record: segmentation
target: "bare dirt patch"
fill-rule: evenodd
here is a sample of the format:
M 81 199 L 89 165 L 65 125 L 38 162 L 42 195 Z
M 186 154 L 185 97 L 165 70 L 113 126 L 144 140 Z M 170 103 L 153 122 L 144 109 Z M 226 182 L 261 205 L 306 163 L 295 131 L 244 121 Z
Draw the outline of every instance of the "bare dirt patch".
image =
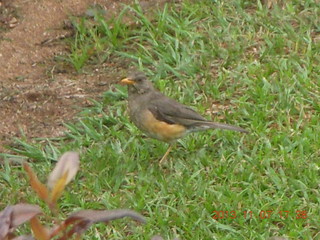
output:
M 0 0 L 0 36 L 0 114 L 1 118 L 0 127 L 0 152 L 6 151 L 5 146 L 11 143 L 13 137 L 19 137 L 23 134 L 29 138 L 40 137 L 55 137 L 63 135 L 64 129 L 63 122 L 68 122 L 85 106 L 89 104 L 88 99 L 98 96 L 107 89 L 106 83 L 113 82 L 119 78 L 119 72 L 124 71 L 127 66 L 111 63 L 105 63 L 90 74 L 62 73 L 56 73 L 54 64 L 52 60 L 54 56 L 64 54 L 68 51 L 64 44 L 41 44 L 49 39 L 53 39 L 71 32 L 63 28 L 65 20 L 72 15 L 81 15 L 93 4 L 99 3 L 110 16 L 120 10 L 124 4 L 132 4 L 133 0 L 74 0 L 62 1 L 40 0 Z M 157 3 L 166 1 L 141 1 L 140 3 L 144 8 L 153 7 Z

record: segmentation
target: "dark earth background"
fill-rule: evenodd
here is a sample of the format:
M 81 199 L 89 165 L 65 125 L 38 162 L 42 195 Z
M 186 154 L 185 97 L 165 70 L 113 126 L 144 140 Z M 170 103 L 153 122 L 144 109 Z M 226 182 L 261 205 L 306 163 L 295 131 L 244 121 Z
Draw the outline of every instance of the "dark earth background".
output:
M 108 19 L 122 10 L 125 4 L 129 5 L 135 2 L 131 0 L 73 0 L 63 1 L 41 0 L 1 0 L 0 5 L 0 114 L 1 118 L 0 131 L 0 153 L 9 151 L 5 146 L 13 145 L 13 139 L 24 137 L 28 139 L 35 138 L 56 137 L 63 136 L 65 129 L 63 123 L 73 120 L 83 107 L 90 106 L 90 99 L 95 98 L 108 89 L 110 83 L 117 81 L 122 77 L 121 73 L 125 73 L 128 65 L 112 59 L 83 73 L 77 73 L 71 66 L 67 71 L 64 67 L 62 70 L 59 62 L 54 60 L 59 56 L 67 56 L 71 45 L 61 39 L 72 36 L 74 29 L 66 27 L 70 16 L 81 16 L 91 7 L 95 5 L 102 7 Z M 155 9 L 156 5 L 160 6 L 169 1 L 163 0 L 139 1 L 143 10 Z

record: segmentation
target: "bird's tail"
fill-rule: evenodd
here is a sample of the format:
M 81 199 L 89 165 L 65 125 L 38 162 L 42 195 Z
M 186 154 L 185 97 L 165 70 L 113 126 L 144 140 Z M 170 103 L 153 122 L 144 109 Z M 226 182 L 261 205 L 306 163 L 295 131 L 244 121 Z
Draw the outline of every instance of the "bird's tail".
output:
M 199 131 L 214 128 L 229 130 L 241 132 L 246 133 L 250 132 L 240 127 L 235 126 L 221 123 L 213 122 L 207 121 L 209 122 L 200 122 L 194 127 L 194 131 Z

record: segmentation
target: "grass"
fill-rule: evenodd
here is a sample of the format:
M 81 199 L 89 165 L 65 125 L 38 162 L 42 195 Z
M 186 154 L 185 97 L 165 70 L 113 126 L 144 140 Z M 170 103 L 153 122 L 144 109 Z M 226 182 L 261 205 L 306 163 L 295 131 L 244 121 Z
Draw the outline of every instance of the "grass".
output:
M 235 0 L 223 2 L 205 0 L 201 1 L 187 1 L 174 5 L 168 5 L 147 17 L 138 6 L 125 8 L 119 17 L 106 21 L 97 14 L 94 21 L 87 19 L 74 20 L 77 30 L 68 60 L 79 72 L 89 65 L 109 61 L 131 60 L 131 64 L 147 73 L 158 89 L 179 101 L 190 105 L 209 118 L 243 127 L 251 131 L 248 135 L 218 130 L 193 134 L 179 141 L 164 167 L 158 167 L 158 161 L 168 147 L 163 143 L 147 138 L 129 121 L 126 111 L 126 89 L 117 85 L 115 91 L 107 91 L 93 108 L 84 109 L 78 122 L 66 124 L 69 130 L 65 139 L 29 143 L 20 139 L 19 155 L 33 159 L 33 167 L 45 177 L 52 167 L 52 160 L 66 150 L 78 150 L 81 154 L 82 170 L 60 204 L 65 213 L 81 208 L 131 208 L 141 213 L 149 219 L 147 225 L 139 226 L 121 221 L 109 227 L 103 225 L 91 228 L 87 239 L 104 239 L 106 235 L 113 239 L 150 239 L 151 235 L 159 234 L 171 239 L 176 236 L 186 239 L 266 239 L 272 236 L 285 236 L 291 239 L 318 239 L 320 230 L 319 224 L 320 198 L 319 186 L 320 148 L 320 86 L 319 82 L 320 76 L 320 7 L 318 1 L 290 1 L 281 8 L 267 9 L 259 3 Z M 21 167 L 11 165 L 5 160 L 0 180 L 0 206 L 27 200 L 31 202 L 35 201 L 22 175 Z M 216 211 L 220 211 L 220 219 L 213 219 Z M 266 215 L 267 211 L 272 211 L 271 216 Z

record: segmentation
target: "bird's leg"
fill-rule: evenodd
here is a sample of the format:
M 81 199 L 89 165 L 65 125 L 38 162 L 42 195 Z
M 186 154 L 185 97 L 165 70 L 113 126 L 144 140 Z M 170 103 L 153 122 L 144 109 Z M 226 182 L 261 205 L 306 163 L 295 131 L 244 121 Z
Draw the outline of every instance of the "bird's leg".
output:
M 161 166 L 162 164 L 166 159 L 166 158 L 170 152 L 173 146 L 173 144 L 170 144 L 169 147 L 161 159 L 159 163 Z

